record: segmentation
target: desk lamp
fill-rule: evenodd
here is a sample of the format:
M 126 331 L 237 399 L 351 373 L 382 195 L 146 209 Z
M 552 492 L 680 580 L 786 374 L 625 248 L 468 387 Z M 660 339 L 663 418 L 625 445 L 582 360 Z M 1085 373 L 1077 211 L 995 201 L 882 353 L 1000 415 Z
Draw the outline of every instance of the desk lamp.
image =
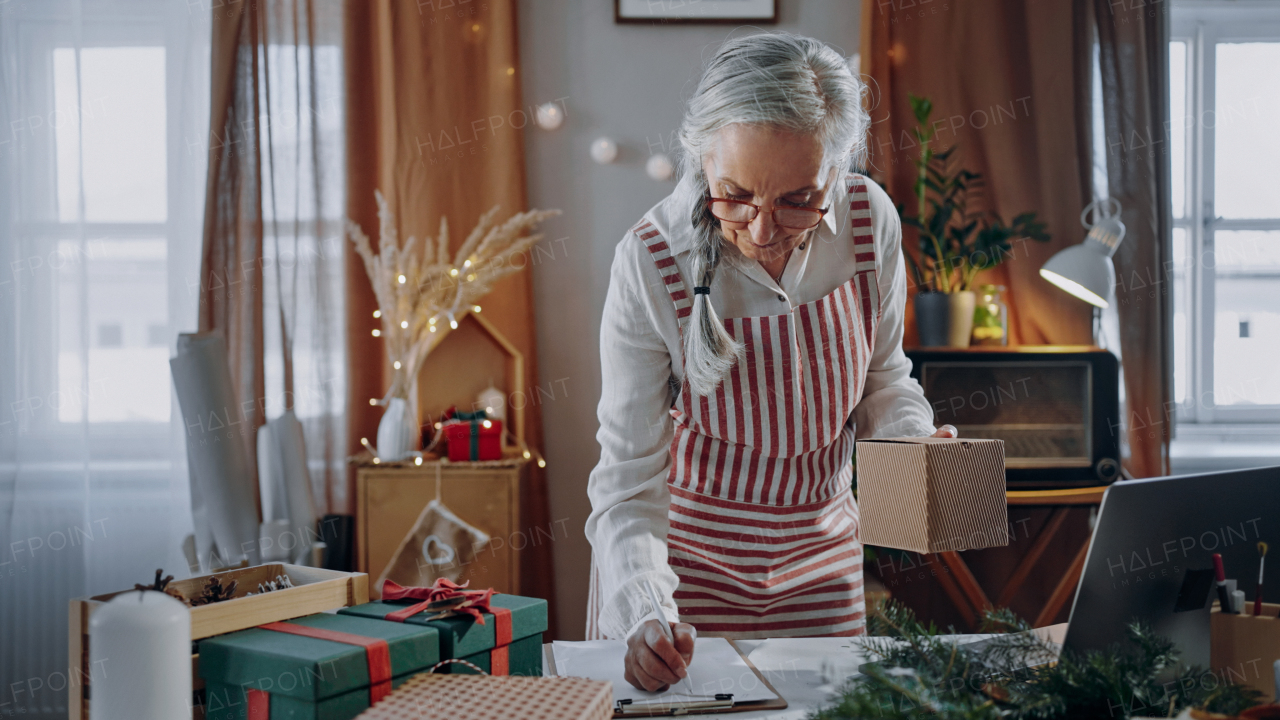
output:
M 1083 243 L 1059 251 L 1039 270 L 1042 277 L 1070 294 L 1100 308 L 1107 308 L 1115 285 L 1115 272 L 1112 257 L 1127 231 L 1119 218 L 1121 206 L 1118 200 L 1107 198 L 1092 201 L 1081 213 L 1081 223 L 1089 231 Z M 1087 222 L 1092 211 L 1095 222 Z

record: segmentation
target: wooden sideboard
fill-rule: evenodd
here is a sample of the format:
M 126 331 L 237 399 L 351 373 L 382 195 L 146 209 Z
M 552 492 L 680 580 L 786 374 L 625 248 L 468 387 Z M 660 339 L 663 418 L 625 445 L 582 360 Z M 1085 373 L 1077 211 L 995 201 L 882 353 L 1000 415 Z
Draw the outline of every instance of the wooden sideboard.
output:
M 373 586 L 426 505 L 437 496 L 438 486 L 441 502 L 462 519 L 489 534 L 492 541 L 465 570 L 459 582 L 470 581 L 473 588 L 492 587 L 499 592 L 520 594 L 520 549 L 528 544 L 520 520 L 522 486 L 527 475 L 528 460 L 514 459 L 500 462 L 460 463 L 433 461 L 419 465 L 362 465 L 357 468 L 356 539 L 357 568 L 370 576 L 370 596 L 376 598 L 380 589 Z

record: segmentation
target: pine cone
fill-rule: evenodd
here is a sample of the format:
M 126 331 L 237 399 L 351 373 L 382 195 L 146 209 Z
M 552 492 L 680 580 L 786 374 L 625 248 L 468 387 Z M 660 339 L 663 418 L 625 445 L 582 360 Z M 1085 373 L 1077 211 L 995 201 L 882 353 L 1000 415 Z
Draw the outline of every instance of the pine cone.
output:
M 208 579 L 200 596 L 191 601 L 193 606 L 205 605 L 228 600 L 234 598 L 237 585 L 237 581 L 232 581 L 227 585 L 223 585 L 217 575 Z

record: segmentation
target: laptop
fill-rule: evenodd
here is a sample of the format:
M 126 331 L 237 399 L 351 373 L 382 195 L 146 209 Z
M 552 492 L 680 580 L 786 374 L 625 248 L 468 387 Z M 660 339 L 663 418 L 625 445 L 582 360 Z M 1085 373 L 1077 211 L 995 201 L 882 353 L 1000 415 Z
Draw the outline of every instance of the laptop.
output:
M 1258 568 L 1257 542 L 1264 541 L 1280 551 L 1280 466 L 1226 472 L 1123 481 L 1110 485 L 1102 502 L 1069 620 L 1063 648 L 1078 652 L 1103 649 L 1126 638 L 1126 628 L 1134 619 L 1146 622 L 1157 634 L 1173 640 L 1184 663 L 1209 667 L 1209 611 L 1216 596 L 1212 583 L 1204 584 L 1204 571 L 1212 569 L 1212 553 L 1222 554 L 1227 578 L 1235 578 L 1251 604 L 1255 591 Z M 1280 566 L 1273 565 L 1273 587 L 1280 587 Z

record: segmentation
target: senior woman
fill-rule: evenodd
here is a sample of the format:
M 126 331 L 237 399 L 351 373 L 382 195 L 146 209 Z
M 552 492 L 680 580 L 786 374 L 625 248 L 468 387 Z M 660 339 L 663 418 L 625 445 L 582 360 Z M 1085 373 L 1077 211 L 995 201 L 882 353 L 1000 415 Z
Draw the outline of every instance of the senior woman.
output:
M 601 457 L 587 489 L 594 508 L 585 529 L 594 551 L 587 636 L 627 638 L 626 677 L 636 687 L 659 690 L 685 676 L 697 632 L 740 638 L 861 634 L 865 626 L 861 550 L 851 478 L 855 437 L 955 435 L 951 426 L 934 429 L 931 412 L 901 347 L 906 290 L 897 213 L 883 190 L 850 170 L 864 151 L 868 118 L 861 106 L 863 87 L 838 52 L 814 39 L 787 34 L 757 34 L 726 41 L 711 61 L 690 101 L 681 127 L 682 177 L 674 192 L 646 213 L 617 246 L 601 327 L 602 395 L 598 408 Z M 656 589 L 667 618 L 654 618 L 646 583 Z M 674 644 L 659 623 L 670 623 Z

